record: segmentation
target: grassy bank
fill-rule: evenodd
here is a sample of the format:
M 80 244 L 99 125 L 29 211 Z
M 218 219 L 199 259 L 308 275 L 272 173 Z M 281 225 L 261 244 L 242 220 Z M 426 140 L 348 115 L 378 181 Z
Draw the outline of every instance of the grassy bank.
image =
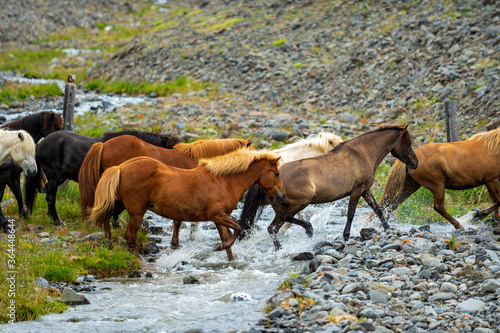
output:
M 56 83 L 44 84 L 35 84 L 35 85 L 24 83 L 8 82 L 0 87 L 0 104 L 5 104 L 9 106 L 15 101 L 19 101 L 23 102 L 32 99 L 40 98 L 44 98 L 63 95 L 63 93 L 59 87 Z
M 80 220 L 78 185 L 72 181 L 67 188 L 59 188 L 57 206 L 60 217 L 68 227 L 64 229 L 54 226 L 52 220 L 47 214 L 45 195 L 38 195 L 33 213 L 29 220 L 23 221 L 18 218 L 17 204 L 13 203 L 4 209 L 5 215 L 15 218 L 16 233 L 12 244 L 6 234 L 1 234 L 0 251 L 9 255 L 13 253 L 14 261 L 10 262 L 8 257 L 0 262 L 0 267 L 4 272 L 15 271 L 15 288 L 11 289 L 11 274 L 0 274 L 0 323 L 8 323 L 11 319 L 8 315 L 8 306 L 14 299 L 16 307 L 16 321 L 33 320 L 47 313 L 60 313 L 68 307 L 60 301 L 61 294 L 59 290 L 50 287 L 41 289 L 35 282 L 39 278 L 44 278 L 50 282 L 60 282 L 72 284 L 79 275 L 90 274 L 100 278 L 122 275 L 141 268 L 141 262 L 126 247 L 119 237 L 123 235 L 123 230 L 113 230 L 113 241 L 109 242 L 102 237 L 98 228 Z M 47 233 L 49 237 L 39 237 L 41 232 Z M 4 199 L 11 197 L 9 193 Z

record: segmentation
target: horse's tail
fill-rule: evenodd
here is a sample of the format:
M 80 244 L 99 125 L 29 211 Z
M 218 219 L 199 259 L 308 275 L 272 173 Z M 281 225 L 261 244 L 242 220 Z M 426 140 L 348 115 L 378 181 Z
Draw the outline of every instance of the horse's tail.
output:
M 25 180 L 25 192 L 26 204 L 30 213 L 33 211 L 34 202 L 35 202 L 38 190 L 41 188 L 41 183 L 43 179 L 43 171 L 40 165 L 39 159 L 35 156 L 37 171 L 35 175 L 31 177 L 26 175 Z
M 80 198 L 81 212 L 84 219 L 88 217 L 89 210 L 93 205 L 95 192 L 101 176 L 101 158 L 104 145 L 101 141 L 92 145 L 92 146 L 85 157 L 80 167 L 78 179 Z
M 115 201 L 118 196 L 117 189 L 120 182 L 120 175 L 121 171 L 119 166 L 115 166 L 106 170 L 103 174 L 96 188 L 95 195 L 95 202 L 91 212 L 91 221 L 95 224 L 102 227 L 105 222 L 109 212 L 114 209 Z
M 247 192 L 245 198 L 244 203 L 238 224 L 241 226 L 241 233 L 239 239 L 241 240 L 245 238 L 251 231 L 255 222 L 261 215 L 267 200 L 267 194 L 257 184 L 253 184 Z
M 379 205 L 383 212 L 385 217 L 397 208 L 401 202 L 396 202 L 396 197 L 401 191 L 407 179 L 406 165 L 397 159 L 392 167 L 387 180 L 384 190 L 383 196 L 381 200 Z M 370 221 L 374 219 L 376 213 L 372 212 L 366 216 Z

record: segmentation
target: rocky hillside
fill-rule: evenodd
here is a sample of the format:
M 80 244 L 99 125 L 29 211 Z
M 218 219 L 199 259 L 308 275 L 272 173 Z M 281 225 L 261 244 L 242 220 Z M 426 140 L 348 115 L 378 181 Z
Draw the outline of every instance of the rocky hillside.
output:
M 357 124 L 404 121 L 417 125 L 444 119 L 444 101 L 449 99 L 458 101 L 461 138 L 480 131 L 497 128 L 500 123 L 499 79 L 500 65 L 500 7 L 494 2 L 468 0 L 456 1 L 349 1 L 277 0 L 267 1 L 225 0 L 193 1 L 169 1 L 166 7 L 155 8 L 164 12 L 164 18 L 151 26 L 147 33 L 137 36 L 126 48 L 98 66 L 90 75 L 90 79 L 168 81 L 183 75 L 217 84 L 220 92 L 228 92 L 251 103 L 253 107 L 283 113 L 307 114 L 315 111 L 321 113 L 323 122 L 343 121 Z
M 166 111 L 163 117 L 176 125 L 163 124 L 162 128 L 178 130 L 206 128 L 214 124 L 220 128 L 229 128 L 229 135 L 237 134 L 232 129 L 244 130 L 237 135 L 270 135 L 264 128 L 283 129 L 290 135 L 311 133 L 323 128 L 348 136 L 382 122 L 409 123 L 421 143 L 427 143 L 437 132 L 438 140 L 443 140 L 444 101 L 458 101 L 460 137 L 464 139 L 477 132 L 494 129 L 500 125 L 500 7 L 497 2 L 472 0 L 448 1 L 431 0 L 425 1 L 369 0 L 361 1 L 319 0 L 225 0 L 141 1 L 99 0 L 65 1 L 5 0 L 0 11 L 0 51 L 7 45 L 13 48 L 71 48 L 94 50 L 69 60 L 52 59 L 47 67 L 59 64 L 86 66 L 90 57 L 91 66 L 83 69 L 87 80 L 148 82 L 161 83 L 184 77 L 210 83 L 209 88 L 192 94 L 203 101 L 176 107 L 180 100 L 169 99 L 166 106 L 159 100 L 151 112 Z

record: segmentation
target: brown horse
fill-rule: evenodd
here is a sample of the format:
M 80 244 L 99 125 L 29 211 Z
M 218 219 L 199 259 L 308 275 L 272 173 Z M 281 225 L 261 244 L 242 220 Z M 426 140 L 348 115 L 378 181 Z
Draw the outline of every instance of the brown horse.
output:
M 158 147 L 147 143 L 134 137 L 128 136 L 122 136 L 117 138 L 111 139 L 104 143 L 97 143 L 93 145 L 87 154 L 81 166 L 78 177 L 81 203 L 82 215 L 86 218 L 89 209 L 93 206 L 94 200 L 94 194 L 102 172 L 113 166 L 116 166 L 134 157 L 145 156 L 155 159 L 167 165 L 185 169 L 191 169 L 197 167 L 199 159 L 219 156 L 243 147 L 251 147 L 251 143 L 243 139 L 221 139 L 199 140 L 189 144 L 185 143 L 177 143 L 172 150 Z M 182 221 L 174 221 L 175 231 L 171 242 L 173 247 L 179 247 L 178 236 L 178 231 Z
M 414 170 L 408 170 L 398 160 L 391 169 L 380 205 L 387 217 L 398 206 L 422 186 L 431 191 L 434 199 L 434 209 L 453 225 L 457 229 L 463 229 L 462 225 L 446 211 L 444 204 L 445 189 L 458 190 L 470 189 L 485 184 L 494 202 L 492 206 L 476 213 L 476 217 L 485 217 L 495 211 L 494 217 L 497 222 L 500 218 L 499 208 L 500 204 L 500 128 L 484 133 L 475 134 L 468 140 L 449 143 L 433 143 L 424 145 L 416 149 L 415 153 L 419 161 L 419 166 Z
M 236 207 L 242 194 L 253 184 L 257 183 L 270 197 L 282 202 L 286 196 L 279 176 L 278 165 L 279 156 L 268 151 L 255 151 L 248 148 L 243 148 L 225 155 L 199 161 L 200 166 L 194 169 L 183 169 L 171 167 L 149 157 L 138 157 L 104 171 L 95 193 L 95 203 L 91 216 L 93 222 L 104 227 L 107 237 L 111 237 L 108 214 L 114 209 L 116 199 L 122 202 L 130 217 L 125 236 L 130 247 L 134 250 L 136 234 L 148 209 L 162 216 L 176 220 L 201 221 L 215 222 L 223 243 L 219 250 L 226 249 L 229 261 L 235 260 L 230 248 L 240 233 L 240 226 L 230 218 L 230 214 Z M 229 233 L 227 228 L 234 229 L 234 234 Z
M 303 226 L 308 234 L 312 237 L 312 227 L 310 223 L 293 217 L 302 210 L 310 204 L 323 203 L 334 201 L 350 195 L 347 220 L 343 235 L 345 240 L 349 238 L 351 225 L 359 198 L 363 197 L 381 220 L 385 229 L 389 227 L 370 189 L 373 183 L 375 171 L 385 156 L 390 152 L 394 156 L 402 161 L 412 169 L 417 167 L 418 161 L 411 147 L 411 137 L 406 125 L 386 125 L 374 130 L 370 131 L 342 143 L 328 153 L 311 158 L 290 162 L 280 167 L 281 178 L 287 194 L 287 198 L 282 204 L 275 201 L 270 203 L 275 212 L 275 217 L 268 229 L 276 249 L 281 247 L 276 235 L 286 221 Z M 247 230 L 253 225 L 256 216 L 248 212 L 254 212 L 259 208 L 249 209 L 244 208 L 240 220 L 240 225 Z M 248 195 L 244 206 L 251 206 L 253 202 L 260 204 L 259 196 Z

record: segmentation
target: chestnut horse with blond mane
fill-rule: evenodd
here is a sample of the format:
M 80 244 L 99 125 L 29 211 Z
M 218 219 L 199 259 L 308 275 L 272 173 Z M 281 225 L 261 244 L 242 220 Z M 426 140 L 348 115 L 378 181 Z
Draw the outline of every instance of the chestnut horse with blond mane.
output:
M 279 175 L 278 168 L 279 156 L 269 151 L 258 151 L 243 148 L 227 154 L 210 159 L 201 159 L 197 168 L 191 169 L 182 169 L 169 166 L 149 157 L 139 157 L 131 159 L 117 166 L 111 167 L 104 172 L 98 184 L 95 195 L 95 203 L 91 215 L 92 222 L 103 227 L 108 238 L 111 238 L 109 215 L 114 209 L 116 201 L 120 201 L 129 214 L 129 220 L 125 235 L 130 247 L 135 250 L 136 235 L 146 211 L 150 210 L 164 217 L 176 220 L 199 221 L 213 221 L 216 225 L 222 241 L 219 251 L 225 248 L 229 261 L 235 260 L 230 247 L 240 234 L 241 228 L 229 215 L 235 209 L 243 193 L 253 184 L 257 183 L 267 195 L 282 203 L 286 197 Z M 230 234 L 228 228 L 235 232 Z
M 488 132 L 475 134 L 469 139 L 464 141 L 445 143 L 436 143 L 426 144 L 414 150 L 420 165 L 414 170 L 409 170 L 397 160 L 391 169 L 380 205 L 386 217 L 411 195 L 422 186 L 431 191 L 434 199 L 434 209 L 453 225 L 457 229 L 463 229 L 462 225 L 446 211 L 444 203 L 445 189 L 458 190 L 466 190 L 485 184 L 493 200 L 493 205 L 476 213 L 476 217 L 485 217 L 494 212 L 495 220 L 500 221 L 499 209 L 500 205 L 500 128 Z M 370 218 L 375 217 L 370 213 Z

